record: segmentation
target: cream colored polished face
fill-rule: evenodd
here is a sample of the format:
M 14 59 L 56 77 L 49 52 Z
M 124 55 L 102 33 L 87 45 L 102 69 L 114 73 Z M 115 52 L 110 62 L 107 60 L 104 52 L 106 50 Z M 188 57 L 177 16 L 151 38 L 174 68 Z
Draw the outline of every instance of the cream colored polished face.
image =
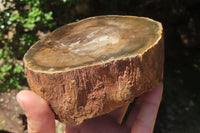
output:
M 44 70 L 48 71 L 61 70 L 67 70 L 78 67 L 86 65 L 90 65 L 120 58 L 128 56 L 134 56 L 142 53 L 147 50 L 155 44 L 160 38 L 160 32 L 162 29 L 161 24 L 157 22 L 147 18 L 126 16 L 101 16 L 83 20 L 78 22 L 66 25 L 59 28 L 53 32 L 44 39 L 39 41 L 34 45 L 30 49 L 26 54 L 24 58 L 25 64 L 30 66 L 30 68 L 37 70 Z

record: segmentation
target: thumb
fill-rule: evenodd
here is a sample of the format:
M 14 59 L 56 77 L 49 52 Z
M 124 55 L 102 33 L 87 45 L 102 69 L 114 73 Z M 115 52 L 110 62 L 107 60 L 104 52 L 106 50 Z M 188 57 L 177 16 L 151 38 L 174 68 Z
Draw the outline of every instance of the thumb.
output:
M 32 91 L 24 90 L 20 92 L 19 92 L 16 97 L 19 104 L 21 106 L 25 113 L 27 117 L 28 125 L 28 132 L 31 133 L 55 133 L 55 124 L 54 115 L 50 108 L 44 99 L 43 99 L 33 92 Z

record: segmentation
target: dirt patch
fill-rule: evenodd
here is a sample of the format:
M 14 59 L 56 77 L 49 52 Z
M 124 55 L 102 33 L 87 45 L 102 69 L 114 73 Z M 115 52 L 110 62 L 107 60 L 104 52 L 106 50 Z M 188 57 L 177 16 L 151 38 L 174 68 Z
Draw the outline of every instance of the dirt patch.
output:
M 9 90 L 6 92 L 1 94 L 0 97 L 0 128 L 0 132 L 6 132 L 21 133 L 25 133 L 25 132 L 27 128 L 26 123 L 26 119 L 24 114 L 22 110 L 19 106 L 16 100 L 16 97 L 15 97 L 18 92 L 18 90 Z

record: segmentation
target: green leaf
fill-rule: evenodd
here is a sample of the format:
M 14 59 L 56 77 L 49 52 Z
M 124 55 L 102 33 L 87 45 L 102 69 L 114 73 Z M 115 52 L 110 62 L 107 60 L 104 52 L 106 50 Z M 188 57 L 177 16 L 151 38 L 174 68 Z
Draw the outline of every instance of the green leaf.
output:
M 4 49 L 0 49 L 0 59 L 3 58 L 4 55 L 3 50 Z
M 3 65 L 0 70 L 2 71 L 0 72 L 7 72 L 12 69 L 12 65 Z
M 14 78 L 10 78 L 9 83 L 11 85 L 14 87 L 17 87 L 19 89 L 21 87 L 17 78 L 13 77 Z
M 1 124 L 6 124 L 6 120 L 3 120 L 2 119 Z
M 23 72 L 23 67 L 17 64 L 16 64 L 13 70 L 13 72 L 14 74 Z
M 28 24 L 24 24 L 24 28 L 31 29 L 32 30 L 35 26 L 35 24 L 33 23 L 26 23 Z
M 35 20 L 36 20 L 36 22 L 40 21 L 41 19 L 40 15 L 39 17 L 38 15 Z
M 45 19 L 48 20 L 52 20 L 53 19 L 52 16 L 53 13 L 51 12 L 45 14 Z
M 3 80 L 5 78 L 6 72 L 1 72 L 0 75 L 0 79 Z
M 10 19 L 11 22 L 13 22 L 20 18 L 20 15 L 18 14 L 13 14 L 13 15 Z

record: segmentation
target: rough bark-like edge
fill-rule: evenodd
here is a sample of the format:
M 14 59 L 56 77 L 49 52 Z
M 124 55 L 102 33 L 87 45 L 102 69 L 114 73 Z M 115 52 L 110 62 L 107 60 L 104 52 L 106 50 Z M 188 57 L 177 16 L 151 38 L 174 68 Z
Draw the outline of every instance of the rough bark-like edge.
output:
M 164 43 L 162 37 L 154 46 L 145 52 L 141 55 L 119 59 L 104 63 L 73 70 L 67 72 L 49 73 L 35 72 L 27 67 L 25 65 L 25 71 L 30 88 L 39 95 L 46 100 L 52 109 L 56 116 L 58 120 L 68 125 L 77 125 L 83 122 L 83 120 L 95 117 L 110 112 L 126 103 L 132 102 L 132 100 L 145 92 L 149 91 L 163 80 L 164 56 Z

